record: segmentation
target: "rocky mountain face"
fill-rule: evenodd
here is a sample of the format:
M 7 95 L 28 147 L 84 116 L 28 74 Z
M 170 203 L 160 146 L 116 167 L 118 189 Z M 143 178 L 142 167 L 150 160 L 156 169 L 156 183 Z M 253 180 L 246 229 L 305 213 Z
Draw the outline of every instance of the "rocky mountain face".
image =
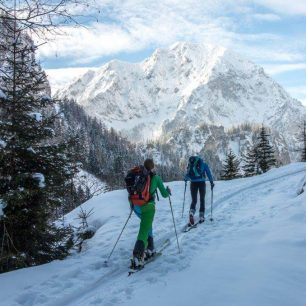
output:
M 283 163 L 297 159 L 296 151 L 298 126 L 306 117 L 306 108 L 298 101 L 290 97 L 285 90 L 264 72 L 263 68 L 241 57 L 233 51 L 221 47 L 184 43 L 177 43 L 167 49 L 158 49 L 147 59 L 140 63 L 129 63 L 117 61 L 111 61 L 96 71 L 89 71 L 80 78 L 67 86 L 56 94 L 61 98 L 75 99 L 86 110 L 87 114 L 101 119 L 106 126 L 111 127 L 136 142 L 153 139 L 170 143 L 179 155 L 190 154 L 207 150 L 211 147 L 212 152 L 218 153 L 216 158 L 222 160 L 228 148 L 241 145 L 236 151 L 239 155 L 244 147 L 251 145 L 253 141 L 250 131 L 241 129 L 241 125 L 256 127 L 263 124 L 270 129 L 273 142 L 276 146 L 277 154 Z M 233 128 L 239 126 L 236 136 L 232 134 Z

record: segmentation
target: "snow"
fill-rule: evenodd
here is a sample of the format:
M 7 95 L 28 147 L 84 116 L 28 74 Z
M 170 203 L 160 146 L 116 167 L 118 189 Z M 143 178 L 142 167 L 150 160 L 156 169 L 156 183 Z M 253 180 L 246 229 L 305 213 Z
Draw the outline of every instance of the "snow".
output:
M 36 154 L 36 151 L 32 148 L 34 147 L 30 147 L 26 149 L 28 150 L 27 151 L 32 153 L 35 154 Z
M 183 253 L 178 254 L 169 204 L 167 198 L 156 203 L 156 212 L 154 224 L 156 245 L 167 238 L 171 238 L 171 243 L 162 256 L 135 275 L 127 278 L 127 268 L 134 243 L 137 235 L 139 220 L 133 215 L 127 226 L 107 267 L 103 264 L 110 252 L 129 214 L 126 190 L 121 190 L 105 193 L 93 198 L 81 206 L 86 210 L 93 209 L 93 214 L 89 219 L 89 225 L 97 230 L 95 236 L 86 242 L 81 253 L 74 254 L 62 261 L 55 261 L 41 266 L 18 270 L 0 275 L 1 291 L 0 305 L 34 305 L 79 306 L 100 305 L 105 306 L 118 305 L 133 306 L 137 305 L 156 306 L 174 305 L 179 306 L 191 305 L 198 306 L 235 306 L 239 305 L 258 306 L 304 306 L 306 298 L 306 266 L 305 262 L 306 250 L 306 191 L 298 195 L 297 191 L 305 183 L 306 163 L 297 163 L 285 166 L 256 177 L 216 182 L 214 193 L 214 222 L 207 221 L 202 225 L 186 234 L 179 232 L 179 242 Z M 168 183 L 173 192 L 172 203 L 178 231 L 187 222 L 187 208 L 183 220 L 181 215 L 184 187 L 184 182 L 179 181 Z M 66 215 L 66 222 L 77 225 L 79 208 Z M 206 196 L 206 216 L 208 221 L 210 215 L 210 189 Z M 190 202 L 189 191 L 186 196 L 186 207 Z
M 57 114 L 60 113 L 60 105 L 57 103 L 54 104 L 55 110 Z
M 232 151 L 237 157 L 241 155 L 240 152 L 240 147 L 239 140 L 237 141 L 229 141 L 229 147 Z
M 43 174 L 41 173 L 35 173 L 31 176 L 39 182 L 39 186 L 40 188 L 44 188 L 46 186 L 45 183 L 45 178 Z
M 75 187 L 78 188 L 80 187 L 84 192 L 89 192 L 91 196 L 96 196 L 107 191 L 107 187 L 106 183 L 101 181 L 100 179 L 93 175 L 82 169 L 80 169 L 80 170 L 77 174 L 74 180 Z
M 4 214 L 3 210 L 6 206 L 6 203 L 4 202 L 0 199 L 0 220 L 1 220 L 3 216 L 4 218 Z
M 33 112 L 28 114 L 38 122 L 41 122 L 42 121 L 42 117 L 43 117 L 41 113 L 37 112 Z
M 41 101 L 44 103 L 48 103 L 52 102 L 52 98 L 48 95 L 44 95 L 41 97 Z
M 0 89 L 0 98 L 5 99 L 7 98 L 3 91 Z
M 7 144 L 4 140 L 0 139 L 0 147 L 5 148 Z

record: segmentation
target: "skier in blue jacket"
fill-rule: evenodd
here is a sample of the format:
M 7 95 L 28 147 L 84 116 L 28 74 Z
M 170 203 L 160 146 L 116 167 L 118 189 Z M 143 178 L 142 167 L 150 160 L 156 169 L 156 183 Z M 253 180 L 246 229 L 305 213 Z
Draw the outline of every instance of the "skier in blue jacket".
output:
M 194 214 L 196 210 L 197 198 L 198 191 L 200 195 L 200 201 L 199 222 L 201 223 L 205 221 L 205 199 L 206 187 L 205 178 L 208 177 L 211 187 L 211 191 L 214 187 L 214 184 L 212 175 L 210 170 L 207 164 L 203 160 L 200 156 L 191 156 L 188 163 L 187 172 L 184 179 L 186 184 L 189 179 L 191 181 L 190 188 L 192 200 L 190 207 L 189 216 L 189 224 L 192 225 L 194 224 Z

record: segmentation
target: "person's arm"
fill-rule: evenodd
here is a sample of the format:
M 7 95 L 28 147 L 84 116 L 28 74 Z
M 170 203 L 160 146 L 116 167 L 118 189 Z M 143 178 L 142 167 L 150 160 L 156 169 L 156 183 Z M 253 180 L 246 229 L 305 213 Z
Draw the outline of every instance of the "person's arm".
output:
M 157 188 L 158 188 L 161 194 L 164 198 L 169 197 L 169 193 L 165 187 L 162 180 L 160 176 L 156 175 L 155 175 L 152 180 L 152 183 L 150 189 L 150 194 L 154 194 Z
M 211 184 L 213 184 L 213 178 L 210 170 L 207 164 L 205 162 L 204 165 L 204 171 L 206 174 Z

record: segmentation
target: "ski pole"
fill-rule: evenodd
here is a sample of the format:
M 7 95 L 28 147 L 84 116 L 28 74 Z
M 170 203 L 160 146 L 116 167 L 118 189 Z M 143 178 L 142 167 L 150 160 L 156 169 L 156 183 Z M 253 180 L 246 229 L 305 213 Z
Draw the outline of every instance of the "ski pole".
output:
M 158 202 L 159 201 L 159 197 L 157 189 L 156 190 L 156 194 Z
M 213 187 L 211 190 L 211 214 L 210 221 L 213 221 Z
M 169 202 L 171 209 L 172 217 L 175 231 L 177 243 L 179 253 L 181 253 L 179 244 L 177 232 L 176 227 L 174 216 L 173 211 L 171 200 L 170 195 L 169 196 Z
M 114 246 L 107 259 L 104 263 L 106 264 L 104 265 L 107 265 L 110 258 L 116 247 L 117 243 L 118 243 L 125 228 L 132 214 L 133 210 L 131 209 L 130 213 L 127 219 L 125 224 L 124 225 L 120 234 Z
M 182 219 L 183 217 L 184 212 L 185 198 L 187 185 L 187 181 L 185 181 L 184 197 L 183 203 L 182 214 Z

